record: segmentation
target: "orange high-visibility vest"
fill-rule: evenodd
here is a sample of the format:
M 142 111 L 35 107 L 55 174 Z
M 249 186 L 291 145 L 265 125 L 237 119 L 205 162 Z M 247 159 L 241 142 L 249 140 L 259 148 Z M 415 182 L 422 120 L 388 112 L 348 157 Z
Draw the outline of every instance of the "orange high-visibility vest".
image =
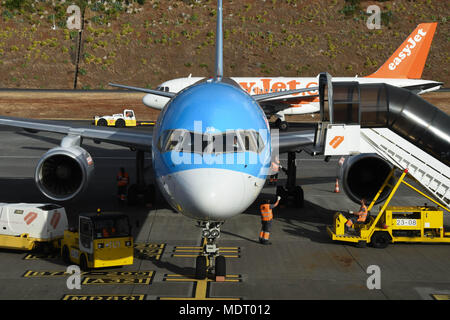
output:
M 122 186 L 127 186 L 129 181 L 129 178 L 128 173 L 125 172 L 123 176 L 121 172 L 119 172 L 117 176 L 117 181 L 118 181 L 117 185 L 121 187 Z
M 359 222 L 365 222 L 365 221 L 367 217 L 368 211 L 366 206 L 364 205 L 363 204 L 360 208 L 360 212 L 359 216 L 357 220 Z
M 261 214 L 262 221 L 270 221 L 273 219 L 273 215 L 272 210 L 270 207 L 270 204 L 263 204 L 260 206 Z

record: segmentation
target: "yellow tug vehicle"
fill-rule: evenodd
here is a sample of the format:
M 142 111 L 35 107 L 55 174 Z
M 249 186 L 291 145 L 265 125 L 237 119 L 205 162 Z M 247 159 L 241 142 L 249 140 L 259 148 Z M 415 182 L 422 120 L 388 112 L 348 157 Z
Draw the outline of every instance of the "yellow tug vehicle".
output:
M 133 241 L 128 216 L 118 213 L 99 213 L 95 214 L 87 214 L 79 216 L 79 225 L 78 230 L 66 230 L 64 234 L 64 238 L 61 244 L 61 254 L 64 262 L 68 264 L 73 263 L 78 264 L 83 271 L 95 268 L 99 268 L 129 265 L 133 264 Z

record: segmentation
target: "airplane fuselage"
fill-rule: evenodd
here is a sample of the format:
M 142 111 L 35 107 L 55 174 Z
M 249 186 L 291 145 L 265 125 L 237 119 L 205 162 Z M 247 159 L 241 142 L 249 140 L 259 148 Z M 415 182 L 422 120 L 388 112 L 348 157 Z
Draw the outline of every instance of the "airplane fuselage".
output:
M 238 83 L 244 91 L 251 95 L 304 88 L 315 87 L 318 85 L 316 77 L 305 77 L 301 78 L 295 77 L 232 77 L 231 79 Z M 440 88 L 440 83 L 431 80 L 409 79 L 358 77 L 335 77 L 332 81 L 339 82 L 356 81 L 362 84 L 371 83 L 384 83 L 399 87 L 411 87 L 422 88 L 415 91 L 420 94 Z M 288 104 L 286 109 L 280 112 L 284 115 L 293 115 L 314 113 L 320 111 L 319 102 L 319 98 L 315 97 L 310 99 L 304 99 L 299 103 Z M 203 77 L 188 77 L 184 78 L 173 79 L 165 82 L 158 86 L 159 90 L 172 92 L 176 93 L 193 84 L 204 79 Z M 143 97 L 143 105 L 156 109 L 161 110 L 170 99 L 152 94 L 148 94 Z M 295 96 L 304 97 L 311 95 L 317 95 L 317 91 L 311 91 L 287 96 L 286 98 Z
M 209 81 L 184 89 L 167 104 L 160 114 L 154 129 L 152 155 L 156 181 L 163 195 L 175 210 L 191 218 L 202 220 L 221 221 L 243 212 L 256 198 L 263 187 L 270 164 L 271 152 L 271 142 L 269 126 L 263 111 L 256 101 L 245 92 L 234 86 L 221 82 Z

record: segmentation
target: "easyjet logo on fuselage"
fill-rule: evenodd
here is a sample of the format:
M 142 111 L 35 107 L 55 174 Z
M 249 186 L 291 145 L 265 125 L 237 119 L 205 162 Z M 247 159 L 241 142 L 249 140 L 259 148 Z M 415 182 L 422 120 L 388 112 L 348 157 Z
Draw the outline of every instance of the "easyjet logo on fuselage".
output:
M 277 92 L 287 90 L 294 90 L 300 88 L 307 88 L 316 86 L 319 84 L 316 82 L 310 82 L 305 85 L 307 86 L 301 86 L 301 82 L 300 82 L 295 79 L 288 81 L 279 81 L 273 82 L 273 79 L 269 78 L 261 78 L 260 81 L 262 84 L 262 88 L 255 86 L 258 83 L 255 81 L 249 82 L 243 81 L 239 82 L 242 89 L 246 91 L 250 94 L 261 94 L 266 93 Z M 311 91 L 299 93 L 291 94 L 294 96 L 301 95 L 305 96 L 306 95 L 311 95 L 317 93 L 317 89 L 316 91 Z
M 344 136 L 335 136 L 329 143 L 330 146 L 334 149 L 336 149 L 344 140 Z
M 423 38 L 423 37 L 428 33 L 423 31 L 423 29 L 419 29 L 417 33 L 414 37 L 409 37 L 407 41 L 408 44 L 401 50 L 397 57 L 394 58 L 392 62 L 388 66 L 390 70 L 394 70 L 398 67 L 397 66 L 401 64 L 403 60 L 410 56 L 412 53 L 412 49 L 416 48 L 419 42 L 421 42 Z

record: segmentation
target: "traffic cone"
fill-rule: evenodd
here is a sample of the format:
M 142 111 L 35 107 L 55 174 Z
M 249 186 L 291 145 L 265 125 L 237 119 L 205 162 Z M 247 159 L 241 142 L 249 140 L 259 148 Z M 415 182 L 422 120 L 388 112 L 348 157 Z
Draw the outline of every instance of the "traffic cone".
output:
M 335 189 L 334 188 L 334 193 L 339 193 L 340 191 L 339 187 L 338 178 L 336 178 Z

